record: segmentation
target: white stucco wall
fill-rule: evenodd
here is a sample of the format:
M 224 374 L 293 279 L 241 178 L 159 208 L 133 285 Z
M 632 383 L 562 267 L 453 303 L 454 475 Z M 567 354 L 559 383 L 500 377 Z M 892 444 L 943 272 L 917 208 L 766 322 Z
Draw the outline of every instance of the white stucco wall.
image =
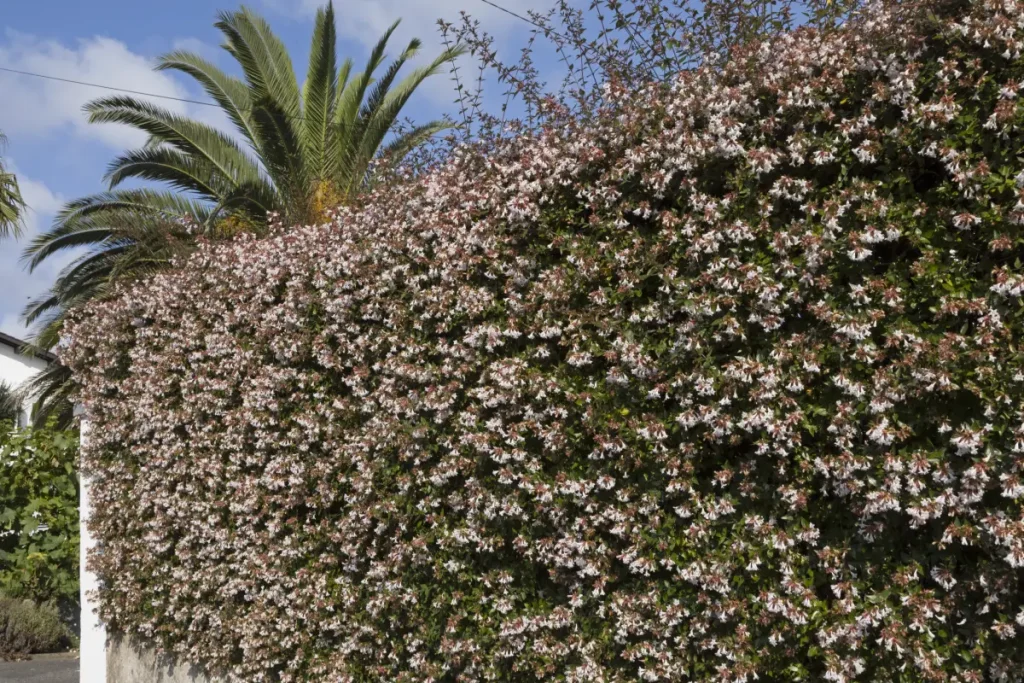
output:
M 91 514 L 91 478 L 86 470 L 80 466 L 80 603 L 81 607 L 80 622 L 80 683 L 109 683 L 107 670 L 108 658 L 107 650 L 108 644 L 105 626 L 100 620 L 96 612 L 96 597 L 95 592 L 99 587 L 98 577 L 88 567 L 87 559 L 89 554 L 96 546 L 96 541 L 91 532 L 89 525 Z M 90 423 L 80 406 L 76 406 L 76 414 L 81 417 L 80 428 L 80 444 L 86 447 L 89 437 Z M 124 681 L 137 681 L 143 683 L 143 678 L 125 678 Z
M 105 676 L 101 683 L 221 683 L 222 679 L 210 677 L 199 667 L 178 661 L 172 657 L 158 654 L 143 643 L 121 636 L 109 637 L 107 645 Z M 82 670 L 84 676 L 85 662 L 83 657 Z
M 6 383 L 13 388 L 17 388 L 46 367 L 48 362 L 43 359 L 20 354 L 13 348 L 5 343 L 0 343 L 0 382 Z M 29 411 L 32 403 L 28 399 L 23 407 L 23 414 L 19 424 L 25 424 L 29 416 Z

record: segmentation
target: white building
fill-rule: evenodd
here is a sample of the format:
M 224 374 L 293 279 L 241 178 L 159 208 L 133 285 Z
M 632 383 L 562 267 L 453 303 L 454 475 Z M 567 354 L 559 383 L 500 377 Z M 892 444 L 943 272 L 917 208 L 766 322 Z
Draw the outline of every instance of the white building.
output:
M 25 342 L 0 331 L 0 382 L 5 384 L 12 388 L 17 389 L 55 360 L 55 356 L 48 352 L 44 351 L 33 354 L 26 354 L 21 351 Z M 31 399 L 26 399 L 18 419 L 18 426 L 25 426 L 30 421 L 32 403 Z

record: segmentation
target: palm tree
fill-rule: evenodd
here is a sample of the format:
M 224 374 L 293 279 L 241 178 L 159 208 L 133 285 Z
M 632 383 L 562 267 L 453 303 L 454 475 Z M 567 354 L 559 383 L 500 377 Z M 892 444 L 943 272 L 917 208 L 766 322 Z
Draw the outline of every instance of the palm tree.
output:
M 63 270 L 48 293 L 29 304 L 24 313 L 27 323 L 36 325 L 35 345 L 48 349 L 57 343 L 66 312 L 109 292 L 119 280 L 138 277 L 167 266 L 174 257 L 190 252 L 199 233 L 214 240 L 242 230 L 259 231 L 266 223 L 267 212 L 278 212 L 288 225 L 323 221 L 326 211 L 353 198 L 371 182 L 373 169 L 393 167 L 420 145 L 452 125 L 448 120 L 431 121 L 389 138 L 406 103 L 422 83 L 464 52 L 460 47 L 445 50 L 430 63 L 399 79 L 400 70 L 418 53 L 422 43 L 415 39 L 381 72 L 397 21 L 381 36 L 362 72 L 354 73 L 351 58 L 337 66 L 334 10 L 330 3 L 316 13 L 307 77 L 301 88 L 286 49 L 265 20 L 247 8 L 220 14 L 216 26 L 224 36 L 223 47 L 240 66 L 243 79 L 232 77 L 195 53 L 177 50 L 160 58 L 156 69 L 181 72 L 195 79 L 232 123 L 237 139 L 208 125 L 129 96 L 104 97 L 85 106 L 91 122 L 127 124 L 148 134 L 147 144 L 114 158 L 106 172 L 109 190 L 65 204 L 49 231 L 34 238 L 23 255 L 32 271 L 57 252 L 84 247 L 87 251 Z M 67 373 L 57 367 L 37 380 L 35 387 L 53 398 L 67 393 Z M 166 188 L 122 188 L 129 179 L 156 181 Z M 47 420 L 55 401 L 45 401 L 38 415 Z
M 21 220 L 24 209 L 24 204 L 15 175 L 7 171 L 0 159 L 0 238 L 11 236 L 16 237 L 20 236 L 22 224 Z M 6 145 L 6 137 L 0 132 L 0 149 Z
M 25 253 L 33 269 L 55 252 L 84 245 L 101 251 L 139 242 L 139 234 L 123 235 L 121 225 L 137 226 L 140 219 L 150 226 L 178 232 L 188 227 L 210 235 L 259 226 L 268 211 L 280 212 L 288 224 L 321 220 L 325 209 L 352 198 L 368 181 L 368 172 L 373 162 L 399 163 L 410 151 L 450 125 L 448 121 L 434 121 L 418 126 L 384 145 L 408 99 L 422 83 L 463 51 L 459 48 L 444 51 L 430 64 L 397 81 L 400 70 L 420 49 L 420 41 L 414 39 L 375 81 L 374 75 L 384 62 L 387 44 L 399 22 L 389 28 L 372 51 L 365 70 L 353 76 L 351 59 L 336 68 L 336 39 L 333 6 L 329 4 L 317 12 L 307 78 L 301 90 L 287 52 L 266 21 L 248 9 L 221 14 L 215 26 L 225 35 L 224 48 L 240 65 L 245 81 L 229 76 L 199 55 L 180 50 L 161 57 L 157 70 L 176 70 L 194 78 L 230 119 L 247 150 L 232 137 L 207 125 L 128 96 L 105 97 L 87 104 L 90 121 L 124 123 L 148 134 L 148 144 L 112 160 L 105 175 L 111 190 L 70 202 L 58 216 L 51 230 L 35 239 Z M 119 189 L 126 179 L 160 181 L 194 201 L 186 201 L 169 191 Z M 154 230 L 142 231 L 145 240 Z

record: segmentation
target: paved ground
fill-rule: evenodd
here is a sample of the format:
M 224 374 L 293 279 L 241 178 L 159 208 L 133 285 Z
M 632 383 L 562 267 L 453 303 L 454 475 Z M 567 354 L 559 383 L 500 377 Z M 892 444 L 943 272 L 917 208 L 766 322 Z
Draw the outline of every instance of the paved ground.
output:
M 77 654 L 58 654 L 56 655 L 35 655 L 32 660 L 23 662 L 0 662 L 0 683 L 79 683 L 79 662 Z

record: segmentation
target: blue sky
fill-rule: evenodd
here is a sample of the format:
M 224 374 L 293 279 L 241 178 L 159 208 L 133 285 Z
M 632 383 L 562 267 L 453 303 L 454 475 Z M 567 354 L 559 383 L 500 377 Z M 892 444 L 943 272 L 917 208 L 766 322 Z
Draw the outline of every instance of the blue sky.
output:
M 212 27 L 218 10 L 238 8 L 227 1 L 180 0 L 170 3 L 147 0 L 29 0 L 6 4 L 0 43 L 0 66 L 172 96 L 207 99 L 188 79 L 151 71 L 154 58 L 175 48 L 195 50 L 230 70 L 232 60 L 219 47 L 219 32 Z M 4 160 L 17 173 L 30 210 L 26 222 L 28 237 L 46 228 L 64 201 L 105 189 L 101 179 L 107 162 L 121 150 L 140 144 L 140 134 L 116 125 L 88 125 L 80 109 L 85 102 L 108 93 L 98 89 L 19 76 L 0 72 L 0 128 L 9 138 Z M 400 17 L 404 21 L 392 44 L 393 52 L 415 35 L 424 41 L 423 58 L 432 57 L 441 49 L 435 19 L 456 20 L 463 9 L 480 20 L 484 28 L 498 38 L 498 47 L 518 52 L 530 27 L 478 0 L 338 0 L 339 56 L 352 56 L 358 66 L 364 62 L 369 48 L 389 24 Z M 0 330 L 20 337 L 26 333 L 19 314 L 27 301 L 43 292 L 64 262 L 57 260 L 29 275 L 18 260 L 23 243 L 0 242 Z M 320 0 L 251 0 L 248 4 L 265 16 L 288 47 L 297 71 L 304 75 L 313 15 Z M 421 121 L 456 111 L 452 86 L 447 77 L 437 77 L 416 97 L 405 112 Z M 225 121 L 216 109 L 165 101 L 160 104 L 225 128 Z M 499 4 L 521 13 L 550 6 L 550 0 L 499 0 Z

